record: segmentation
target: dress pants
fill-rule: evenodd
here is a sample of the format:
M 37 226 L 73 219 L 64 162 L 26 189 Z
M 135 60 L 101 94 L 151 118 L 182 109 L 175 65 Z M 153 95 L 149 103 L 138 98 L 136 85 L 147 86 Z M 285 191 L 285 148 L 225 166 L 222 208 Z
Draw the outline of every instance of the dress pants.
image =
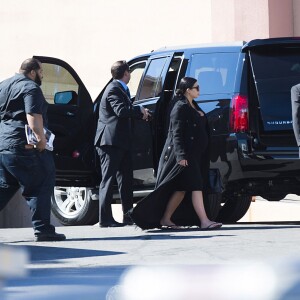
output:
M 13 150 L 0 152 L 0 210 L 2 210 L 17 191 L 21 187 L 23 191 L 22 193 L 28 204 L 32 213 L 32 223 L 35 233 L 48 232 L 55 232 L 55 228 L 50 224 L 51 202 L 51 198 L 55 183 L 55 167 L 52 155 L 52 153 L 46 150 L 39 152 L 35 149 L 26 150 L 24 149 L 11 149 Z
M 293 127 L 294 133 L 299 149 L 299 159 L 300 157 L 300 84 L 297 84 L 291 88 L 291 99 L 292 115 Z
M 123 214 L 127 213 L 133 206 L 133 178 L 132 161 L 131 152 L 115 146 L 109 146 L 105 145 L 96 148 L 100 158 L 102 178 L 99 189 L 99 224 L 113 222 L 112 210 L 111 205 L 113 197 L 113 185 L 116 178 L 121 199 Z

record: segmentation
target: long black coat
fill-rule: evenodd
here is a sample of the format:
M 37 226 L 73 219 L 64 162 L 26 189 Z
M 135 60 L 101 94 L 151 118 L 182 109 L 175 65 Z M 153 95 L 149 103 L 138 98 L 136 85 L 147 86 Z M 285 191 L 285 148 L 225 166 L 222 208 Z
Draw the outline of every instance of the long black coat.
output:
M 138 202 L 131 215 L 135 223 L 143 229 L 147 229 L 160 227 L 160 221 L 164 213 L 167 204 L 171 196 L 176 190 L 175 179 L 184 168 L 177 163 L 183 159 L 188 159 L 190 150 L 193 146 L 194 137 L 197 133 L 198 128 L 194 121 L 195 115 L 187 100 L 184 98 L 178 100 L 175 104 L 170 116 L 170 124 L 169 131 L 160 160 L 155 190 L 145 198 Z M 193 208 L 191 198 L 191 193 L 186 193 L 185 198 L 179 206 L 172 217 L 173 222 L 178 225 L 195 225 L 200 226 L 200 221 Z M 202 160 L 205 165 L 202 168 L 203 172 L 204 188 L 208 183 L 209 157 L 208 146 L 204 152 Z M 194 103 L 197 109 L 202 111 L 195 102 Z M 208 125 L 205 131 L 209 134 Z M 206 193 L 206 187 L 202 192 Z

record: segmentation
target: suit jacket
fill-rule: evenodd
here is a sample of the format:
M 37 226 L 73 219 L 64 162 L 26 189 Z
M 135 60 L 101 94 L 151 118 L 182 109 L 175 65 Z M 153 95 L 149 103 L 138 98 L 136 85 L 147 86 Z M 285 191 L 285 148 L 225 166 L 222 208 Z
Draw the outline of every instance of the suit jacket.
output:
M 300 148 L 300 84 L 297 84 L 291 88 L 291 97 L 292 113 L 293 127 L 294 133 L 297 143 L 297 144 Z
M 99 116 L 94 143 L 95 146 L 102 146 L 107 145 L 116 146 L 127 150 L 131 147 L 132 133 L 131 118 L 142 119 L 143 115 L 141 112 L 140 107 L 133 107 L 133 106 L 126 92 L 122 86 L 117 80 L 113 80 L 106 88 L 100 102 L 99 109 Z

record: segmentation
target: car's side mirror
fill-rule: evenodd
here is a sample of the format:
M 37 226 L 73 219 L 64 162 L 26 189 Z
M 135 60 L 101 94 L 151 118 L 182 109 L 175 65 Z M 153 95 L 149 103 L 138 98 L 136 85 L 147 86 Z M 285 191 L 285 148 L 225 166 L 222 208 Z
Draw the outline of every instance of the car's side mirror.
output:
M 64 92 L 59 92 L 55 93 L 54 98 L 54 102 L 55 104 L 64 105 L 77 105 L 77 100 L 78 96 L 76 92 L 74 91 L 62 91 Z

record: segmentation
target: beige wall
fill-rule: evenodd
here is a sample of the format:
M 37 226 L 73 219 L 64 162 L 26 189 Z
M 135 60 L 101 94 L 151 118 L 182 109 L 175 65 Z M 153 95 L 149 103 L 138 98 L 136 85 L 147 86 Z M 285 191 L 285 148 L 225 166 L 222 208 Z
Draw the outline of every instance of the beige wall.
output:
M 167 45 L 191 44 L 226 41 L 248 40 L 256 38 L 262 38 L 293 35 L 300 35 L 300 22 L 298 17 L 300 12 L 300 0 L 189 0 L 186 4 L 179 0 L 129 0 L 125 2 L 121 0 L 106 1 L 102 0 L 1 0 L 0 11 L 1 44 L 0 51 L 1 66 L 0 71 L 0 80 L 12 75 L 18 69 L 20 64 L 24 59 L 33 55 L 53 56 L 63 59 L 72 65 L 87 86 L 94 100 L 110 76 L 109 69 L 113 61 L 120 59 L 129 59 L 136 55 Z
M 0 26 L 1 30 L 0 65 L 0 80 L 12 75 L 18 70 L 20 64 L 24 59 L 33 55 L 53 56 L 64 60 L 72 65 L 86 85 L 94 100 L 110 77 L 109 69 L 112 63 L 119 59 L 129 59 L 136 55 L 167 45 L 191 44 L 228 41 L 249 40 L 257 38 L 263 38 L 285 36 L 300 36 L 300 0 L 189 0 L 185 2 L 181 0 L 109 0 L 0 0 Z M 28 209 L 18 194 L 11 202 L 6 209 L 0 213 L 0 227 L 8 226 L 13 227 L 30 226 Z
M 105 1 L 101 0 L 1 0 L 0 11 L 1 44 L 0 51 L 1 66 L 0 71 L 0 80 L 14 73 L 25 58 L 35 55 L 53 56 L 63 59 L 72 65 L 95 98 L 110 77 L 110 67 L 113 62 L 119 59 L 128 59 L 134 56 L 166 45 L 189 44 L 211 41 L 211 20 L 210 16 L 211 6 L 210 0 L 189 0 L 188 5 L 179 0 L 129 0 L 125 1 L 119 0 Z
M 241 40 L 248 41 L 252 39 L 274 37 L 293 36 L 295 31 L 295 35 L 300 34 L 300 24 L 298 18 L 300 11 L 300 0 L 225 0 L 212 0 L 212 22 L 212 41 L 233 41 Z
M 294 24 L 293 20 L 293 0 L 269 0 L 269 24 L 270 22 L 269 29 L 269 37 L 288 36 L 293 36 L 293 32 Z M 300 1 L 294 1 L 295 3 Z
M 293 0 L 292 13 L 293 25 L 293 36 L 300 36 L 300 0 Z

